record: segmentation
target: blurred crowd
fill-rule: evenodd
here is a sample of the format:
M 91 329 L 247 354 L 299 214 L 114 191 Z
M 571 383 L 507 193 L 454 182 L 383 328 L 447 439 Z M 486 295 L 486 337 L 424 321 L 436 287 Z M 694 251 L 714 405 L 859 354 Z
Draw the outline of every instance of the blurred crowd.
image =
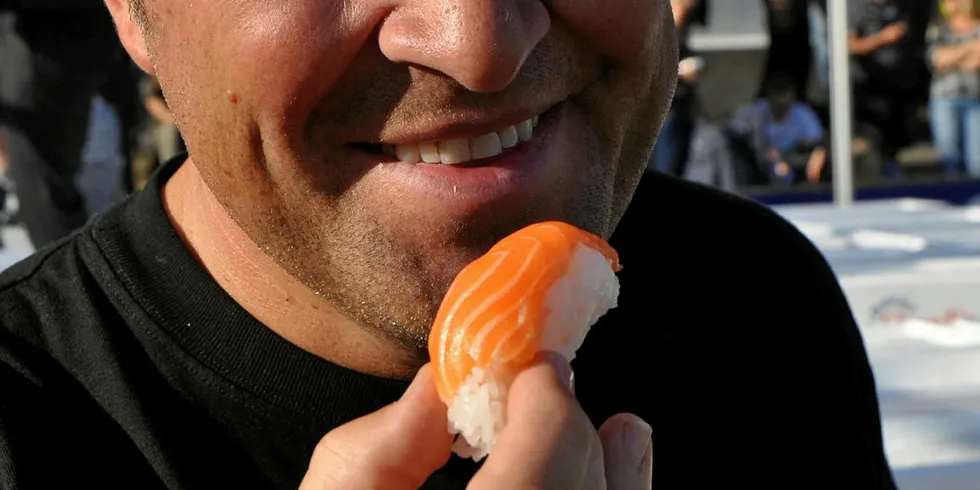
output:
M 765 10 L 765 24 L 770 42 L 756 96 L 722 121 L 704 118 L 702 108 L 713 101 L 701 99 L 698 88 L 705 62 L 690 46 L 691 27 L 710 23 L 711 3 L 726 0 L 672 0 L 681 49 L 679 72 L 680 82 L 675 102 L 650 163 L 651 168 L 732 190 L 749 186 L 790 186 L 827 181 L 831 179 L 829 122 L 830 63 L 827 0 L 760 0 Z M 973 0 L 848 0 L 848 44 L 852 91 L 854 132 L 851 144 L 858 176 L 889 178 L 902 176 L 899 154 L 917 142 L 929 142 L 937 169 L 949 176 L 980 177 L 980 2 Z
M 141 186 L 156 166 L 180 152 L 182 144 L 157 82 L 134 65 L 119 41 L 102 0 L 0 0 L 0 227 L 10 216 L 8 195 L 17 190 L 17 219 L 26 227 L 34 246 L 40 247 L 66 236 L 111 202 Z
M 69 234 L 103 206 L 84 196 L 78 184 L 89 161 L 120 156 L 115 177 L 98 177 L 118 197 L 140 187 L 155 167 L 183 150 L 181 139 L 158 83 L 135 66 L 121 47 L 101 0 L 0 0 L 0 226 L 10 213 L 4 210 L 5 196 L 15 189 L 20 202 L 18 218 L 26 227 L 35 246 L 42 246 Z M 706 61 L 690 45 L 691 30 L 710 23 L 711 3 L 727 0 L 671 0 L 679 39 L 679 80 L 673 104 L 649 164 L 652 169 L 732 190 L 749 186 L 793 186 L 831 179 L 828 96 L 829 64 L 826 0 L 762 0 L 770 42 L 756 96 L 722 121 L 706 118 L 699 88 Z M 851 143 L 860 172 L 881 177 L 901 175 L 898 153 L 917 140 L 931 141 L 939 168 L 947 174 L 980 177 L 980 14 L 977 0 L 847 0 L 855 135 Z M 98 136 L 98 122 L 111 119 L 119 137 Z M 93 140 L 112 146 L 103 158 L 85 144 Z

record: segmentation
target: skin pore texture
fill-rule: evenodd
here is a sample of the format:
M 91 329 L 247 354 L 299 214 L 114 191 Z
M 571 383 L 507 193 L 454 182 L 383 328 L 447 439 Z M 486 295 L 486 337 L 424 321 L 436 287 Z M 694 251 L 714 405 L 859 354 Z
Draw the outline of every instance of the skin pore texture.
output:
M 143 0 L 139 6 L 124 0 L 107 0 L 128 51 L 141 67 L 157 76 L 191 156 L 164 188 L 164 204 L 180 236 L 216 281 L 254 317 L 292 343 L 325 359 L 372 375 L 410 378 L 426 359 L 426 337 L 442 298 L 457 272 L 506 235 L 535 221 L 562 220 L 608 238 L 626 209 L 647 162 L 676 83 L 677 54 L 670 7 L 664 0 L 247 0 Z M 541 163 L 518 185 L 507 184 L 502 177 L 488 179 L 486 189 L 434 185 L 404 164 L 382 162 L 357 144 L 395 144 L 483 134 L 544 113 L 531 145 Z

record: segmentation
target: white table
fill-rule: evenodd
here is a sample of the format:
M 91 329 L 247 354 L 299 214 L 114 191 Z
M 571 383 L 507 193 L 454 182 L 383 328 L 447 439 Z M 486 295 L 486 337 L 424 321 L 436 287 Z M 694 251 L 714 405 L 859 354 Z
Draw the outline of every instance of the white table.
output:
M 960 490 L 980 488 L 980 209 L 950 207 L 938 202 L 911 200 L 858 203 L 849 210 L 836 210 L 827 205 L 778 206 L 776 210 L 799 227 L 822 250 L 839 278 L 861 328 L 875 374 L 881 405 L 886 450 L 901 489 Z

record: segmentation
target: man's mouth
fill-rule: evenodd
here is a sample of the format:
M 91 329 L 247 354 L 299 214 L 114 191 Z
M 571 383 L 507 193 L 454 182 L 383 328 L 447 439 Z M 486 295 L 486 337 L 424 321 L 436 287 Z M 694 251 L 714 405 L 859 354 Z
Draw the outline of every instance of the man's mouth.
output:
M 363 143 L 356 145 L 361 150 L 384 155 L 406 164 L 436 164 L 465 166 L 470 165 L 479 165 L 480 161 L 506 154 L 518 148 L 524 143 L 531 141 L 534 135 L 534 129 L 538 124 L 540 115 L 473 138 L 455 138 L 431 141 L 396 144 Z
M 438 205 L 442 212 L 468 212 L 500 200 L 534 192 L 550 185 L 547 180 L 561 170 L 544 171 L 551 165 L 575 165 L 571 160 L 554 158 L 555 148 L 560 148 L 565 105 L 559 103 L 543 110 L 487 121 L 448 124 L 417 135 L 395 135 L 387 143 L 351 144 L 353 151 L 349 158 L 367 171 L 362 178 L 383 180 L 386 192 L 404 201 L 420 202 Z

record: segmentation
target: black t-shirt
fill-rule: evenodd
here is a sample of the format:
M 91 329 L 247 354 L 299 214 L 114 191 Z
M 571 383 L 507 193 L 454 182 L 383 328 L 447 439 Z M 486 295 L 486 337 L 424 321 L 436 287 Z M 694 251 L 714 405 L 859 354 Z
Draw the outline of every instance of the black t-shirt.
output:
M 328 430 L 398 399 L 407 383 L 358 374 L 306 353 L 265 328 L 222 291 L 181 242 L 161 204 L 161 187 L 179 165 L 179 160 L 164 167 L 144 189 L 69 238 L 42 251 L 0 275 L 0 487 L 15 490 L 63 488 L 136 489 L 297 488 L 316 443 Z M 597 425 L 617 412 L 631 411 L 647 419 L 654 428 L 655 488 L 894 489 L 884 455 L 873 379 L 859 332 L 836 280 L 820 254 L 796 229 L 759 204 L 653 173 L 647 174 L 612 241 L 623 259 L 621 304 L 596 325 L 573 364 L 580 403 Z M 462 489 L 477 466 L 455 459 L 425 485 L 430 489 Z

